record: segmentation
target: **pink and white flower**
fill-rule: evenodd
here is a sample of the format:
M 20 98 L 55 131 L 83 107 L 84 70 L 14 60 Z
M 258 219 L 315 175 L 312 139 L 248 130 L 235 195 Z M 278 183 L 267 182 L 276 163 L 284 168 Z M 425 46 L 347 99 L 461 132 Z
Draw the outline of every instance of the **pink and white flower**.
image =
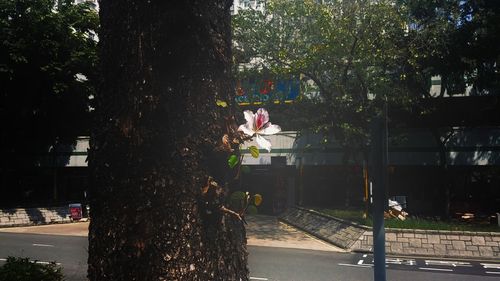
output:
M 249 110 L 244 110 L 244 116 L 247 123 L 239 126 L 238 130 L 251 137 L 255 136 L 257 144 L 261 147 L 271 152 L 271 143 L 260 135 L 272 135 L 277 133 L 281 131 L 280 126 L 271 124 L 269 121 L 269 115 L 266 109 L 260 107 L 255 114 Z

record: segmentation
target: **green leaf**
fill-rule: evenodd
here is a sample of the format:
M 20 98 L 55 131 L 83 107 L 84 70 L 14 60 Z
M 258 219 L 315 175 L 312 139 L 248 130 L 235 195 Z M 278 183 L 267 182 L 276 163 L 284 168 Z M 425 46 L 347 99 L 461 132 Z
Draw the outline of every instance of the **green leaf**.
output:
M 257 158 L 259 157 L 259 149 L 255 146 L 250 146 L 249 148 L 250 154 L 251 152 L 252 157 Z
M 254 215 L 258 214 L 258 211 L 257 207 L 253 205 L 249 205 L 246 211 L 247 214 L 250 215 Z
M 247 174 L 251 173 L 251 169 L 250 167 L 245 165 L 246 166 L 242 166 L 241 168 L 241 172 Z
M 230 200 L 244 200 L 246 197 L 246 193 L 242 191 L 237 191 L 233 192 L 230 196 Z
M 229 207 L 233 210 L 237 211 L 238 212 L 243 211 L 247 203 L 246 201 L 247 199 L 247 195 L 245 192 L 241 191 L 235 191 L 237 192 L 233 192 L 229 197 Z
M 227 103 L 227 102 L 220 100 L 216 100 L 216 102 L 217 106 L 224 107 L 224 108 L 228 106 Z
M 230 168 L 234 168 L 239 161 L 238 157 L 237 156 L 233 154 L 234 155 L 231 155 L 228 159 L 228 164 Z

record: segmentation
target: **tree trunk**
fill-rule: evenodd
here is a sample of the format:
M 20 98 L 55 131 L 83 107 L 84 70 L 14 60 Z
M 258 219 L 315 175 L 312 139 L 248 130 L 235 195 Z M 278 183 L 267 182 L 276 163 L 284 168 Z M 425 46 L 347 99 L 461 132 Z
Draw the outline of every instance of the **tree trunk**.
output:
M 203 1 L 152 1 L 109 0 L 100 2 L 101 29 L 100 36 L 103 84 L 96 98 L 96 125 L 92 133 L 89 163 L 91 170 L 91 220 L 89 238 L 88 276 L 90 280 L 248 280 L 245 227 L 237 217 L 221 211 L 225 193 L 220 188 L 209 196 L 201 191 L 210 176 L 222 186 L 233 177 L 227 174 L 227 154 L 216 149 L 226 131 L 225 117 L 231 115 L 229 108 L 216 107 L 216 100 L 230 101 L 233 92 L 230 74 L 231 51 L 229 0 Z
M 430 129 L 436 143 L 438 147 L 439 155 L 439 160 L 440 182 L 441 189 L 440 193 L 445 200 L 442 206 L 442 212 L 444 218 L 449 219 L 450 217 L 451 196 L 450 192 L 449 171 L 447 157 L 446 144 L 452 135 L 453 134 L 449 134 L 443 138 L 441 138 L 438 128 L 432 126 Z M 441 202 L 442 205 L 442 201 L 438 201 Z

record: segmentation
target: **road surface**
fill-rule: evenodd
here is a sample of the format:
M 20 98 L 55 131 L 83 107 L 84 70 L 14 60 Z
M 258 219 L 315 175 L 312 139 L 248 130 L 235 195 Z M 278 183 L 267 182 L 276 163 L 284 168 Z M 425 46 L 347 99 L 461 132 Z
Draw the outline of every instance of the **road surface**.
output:
M 249 264 L 251 280 L 272 281 L 332 281 L 336 280 L 347 281 L 373 280 L 372 257 L 368 255 L 316 250 L 262 246 L 249 246 Z M 88 242 L 86 236 L 65 236 L 50 234 L 0 233 L 0 262 L 9 256 L 17 256 L 28 257 L 44 262 L 56 261 L 61 264 L 64 273 L 68 281 L 85 281 Z M 387 279 L 393 281 L 403 280 L 414 281 L 445 280 L 456 281 L 487 281 L 500 280 L 500 262 L 462 261 L 441 261 L 434 259 L 423 259 L 390 257 L 388 260 Z

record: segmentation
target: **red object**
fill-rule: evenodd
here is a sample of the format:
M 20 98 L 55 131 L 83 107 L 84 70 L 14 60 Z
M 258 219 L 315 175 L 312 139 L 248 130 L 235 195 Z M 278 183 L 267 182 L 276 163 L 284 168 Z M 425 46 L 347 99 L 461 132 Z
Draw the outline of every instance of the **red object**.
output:
M 269 80 L 264 80 L 262 84 L 262 86 L 260 90 L 259 89 L 260 94 L 269 94 L 273 89 L 273 81 Z
M 82 217 L 82 208 L 81 204 L 70 204 L 69 207 L 71 218 L 74 220 L 80 220 Z

